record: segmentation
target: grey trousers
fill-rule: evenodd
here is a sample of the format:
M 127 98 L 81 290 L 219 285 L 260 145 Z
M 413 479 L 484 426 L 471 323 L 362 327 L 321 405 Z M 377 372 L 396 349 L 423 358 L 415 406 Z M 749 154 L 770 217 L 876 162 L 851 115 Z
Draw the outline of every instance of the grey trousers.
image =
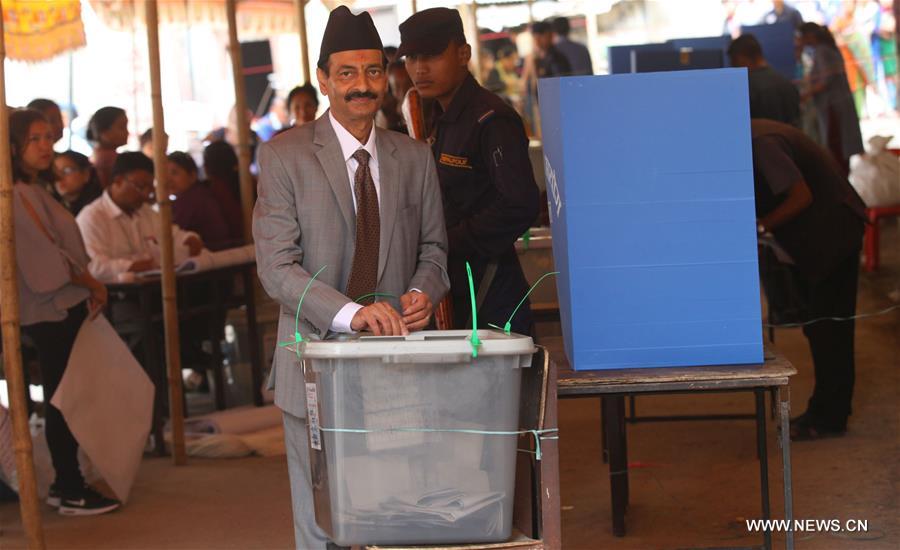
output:
M 327 534 L 316 524 L 311 479 L 307 427 L 306 419 L 298 417 L 283 411 L 286 451 L 291 488 L 295 542 L 297 550 L 325 550 L 329 547 Z

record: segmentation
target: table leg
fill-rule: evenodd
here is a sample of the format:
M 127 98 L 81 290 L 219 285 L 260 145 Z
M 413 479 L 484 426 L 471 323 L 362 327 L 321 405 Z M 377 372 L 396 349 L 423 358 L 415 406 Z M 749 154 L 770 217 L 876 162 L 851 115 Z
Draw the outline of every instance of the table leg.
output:
M 603 398 L 601 398 L 601 451 L 602 461 L 605 465 L 609 463 L 609 454 L 607 440 L 606 417 L 605 409 L 603 401 Z
M 152 421 L 152 432 L 154 436 L 156 453 L 160 456 L 166 456 L 164 436 L 164 412 L 166 408 L 167 379 L 164 362 L 160 361 L 158 345 L 152 320 L 152 298 L 149 285 L 145 285 L 138 292 L 139 305 L 143 352 L 147 370 L 154 385 L 154 407 Z
M 251 373 L 251 379 L 253 386 L 253 401 L 256 406 L 263 406 L 262 388 L 263 383 L 262 376 L 262 357 L 261 342 L 259 337 L 256 310 L 254 281 L 252 268 L 248 267 L 242 271 L 243 282 L 245 297 L 249 345 L 250 349 Z
M 624 397 L 617 398 L 618 403 L 621 435 L 623 462 L 626 473 L 623 477 L 624 481 L 624 505 L 626 512 L 630 502 L 630 489 L 629 476 L 627 475 L 628 463 L 627 427 L 625 407 L 625 401 Z M 634 396 L 629 396 L 632 408 L 634 405 Z M 633 407 L 631 412 L 634 413 Z
M 227 317 L 222 304 L 225 298 L 222 291 L 221 279 L 212 280 L 215 309 L 213 314 L 207 317 L 208 334 L 212 347 L 211 359 L 213 371 L 215 405 L 217 410 L 224 410 L 226 406 L 226 398 L 225 389 L 226 379 L 224 375 L 223 356 L 221 349 L 222 331 L 222 321 Z
M 778 399 L 780 412 L 781 438 L 781 444 L 783 467 L 784 501 L 785 519 L 790 526 L 793 522 L 792 493 L 792 476 L 790 446 L 790 391 L 788 386 L 778 388 Z M 787 550 L 793 550 L 794 546 L 794 535 L 792 529 L 786 530 L 786 537 L 785 546 Z
M 602 400 L 605 420 L 609 458 L 613 532 L 614 536 L 621 537 L 625 535 L 625 515 L 627 504 L 627 461 L 625 451 L 624 416 L 624 396 L 604 396 Z
M 754 390 L 756 401 L 757 450 L 760 464 L 760 473 L 762 512 L 762 519 L 767 520 L 771 518 L 769 491 L 767 450 L 766 427 L 765 392 L 765 388 L 758 388 Z M 772 535 L 771 530 L 766 530 L 764 534 L 764 545 L 767 550 L 771 550 L 772 546 Z
M 770 389 L 770 416 L 773 421 L 777 421 L 778 419 L 779 402 L 778 399 L 778 387 L 774 387 Z

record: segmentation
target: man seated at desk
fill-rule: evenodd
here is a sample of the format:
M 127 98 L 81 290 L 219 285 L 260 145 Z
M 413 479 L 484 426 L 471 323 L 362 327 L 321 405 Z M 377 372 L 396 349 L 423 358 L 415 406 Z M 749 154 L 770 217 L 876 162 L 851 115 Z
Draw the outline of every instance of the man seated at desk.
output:
M 106 283 L 127 281 L 130 273 L 138 273 L 159 268 L 160 258 L 159 214 L 151 207 L 154 197 L 154 165 L 152 160 L 139 151 L 119 154 L 112 169 L 112 182 L 100 198 L 83 208 L 76 219 L 84 240 L 86 249 L 91 260 L 87 268 L 95 278 Z M 195 317 L 181 324 L 182 360 L 199 371 L 195 381 L 198 386 L 203 386 L 204 369 L 198 366 L 208 362 L 208 356 L 201 351 L 201 343 L 206 337 L 209 318 Z M 132 349 L 140 343 L 138 304 L 132 302 L 111 300 L 111 320 L 118 330 L 125 335 Z M 197 256 L 205 247 L 197 233 L 183 231 L 173 223 L 172 232 L 175 265 L 179 264 L 190 257 Z M 198 289 L 188 297 L 193 301 L 203 298 L 203 289 Z
M 118 155 L 113 168 L 111 184 L 99 199 L 85 207 L 76 218 L 90 258 L 89 271 L 98 280 L 109 283 L 120 281 L 125 273 L 148 271 L 159 267 L 160 251 L 158 229 L 159 214 L 151 207 L 154 197 L 154 166 L 152 160 L 142 153 L 130 152 Z M 196 233 L 183 231 L 173 223 L 172 228 L 176 265 L 192 256 L 198 255 L 203 248 L 203 242 Z

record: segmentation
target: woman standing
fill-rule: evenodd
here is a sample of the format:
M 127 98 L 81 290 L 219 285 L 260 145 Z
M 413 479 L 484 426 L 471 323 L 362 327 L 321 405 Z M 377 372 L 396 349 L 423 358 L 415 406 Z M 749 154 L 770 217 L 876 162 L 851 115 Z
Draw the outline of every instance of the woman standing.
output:
M 45 433 L 56 475 L 47 502 L 64 515 L 94 515 L 108 512 L 120 507 L 120 502 L 105 497 L 86 485 L 77 459 L 78 445 L 61 412 L 49 403 L 63 376 L 78 332 L 85 319 L 96 317 L 107 301 L 107 289 L 92 277 L 86 268 L 89 261 L 79 230 L 72 215 L 51 197 L 39 183 L 39 174 L 49 168 L 53 160 L 53 136 L 51 128 L 41 113 L 33 110 L 19 110 L 10 114 L 9 135 L 14 183 L 13 211 L 16 243 L 20 310 L 22 330 L 31 338 L 37 348 L 44 389 Z
M 846 176 L 849 174 L 849 160 L 851 156 L 864 152 L 858 116 L 845 70 L 844 60 L 830 31 L 814 23 L 805 23 L 800 28 L 801 45 L 813 49 L 813 63 L 808 78 L 809 83 L 803 99 L 812 98 L 817 112 L 819 135 L 823 145 L 831 151 Z
M 123 109 L 116 107 L 102 107 L 90 119 L 87 130 L 86 137 L 94 146 L 92 159 L 102 188 L 105 189 L 111 182 L 112 169 L 117 155 L 117 149 L 127 144 L 128 140 L 128 121 L 126 113 Z

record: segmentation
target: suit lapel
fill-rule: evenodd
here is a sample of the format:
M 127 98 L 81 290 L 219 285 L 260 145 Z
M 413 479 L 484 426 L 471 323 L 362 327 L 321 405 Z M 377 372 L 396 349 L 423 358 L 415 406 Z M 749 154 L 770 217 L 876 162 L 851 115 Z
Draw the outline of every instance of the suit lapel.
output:
M 314 142 L 322 147 L 315 154 L 324 171 L 338 203 L 340 210 L 349 229 L 351 235 L 355 235 L 355 216 L 349 178 L 341 147 L 330 121 L 329 115 L 327 112 L 315 121 Z
M 400 192 L 400 183 L 399 179 L 400 169 L 399 162 L 396 156 L 397 150 L 385 135 L 387 131 L 376 128 L 376 147 L 378 156 L 379 172 L 380 212 L 380 236 L 378 278 L 379 282 L 386 266 L 387 258 L 398 211 L 398 204 Z

